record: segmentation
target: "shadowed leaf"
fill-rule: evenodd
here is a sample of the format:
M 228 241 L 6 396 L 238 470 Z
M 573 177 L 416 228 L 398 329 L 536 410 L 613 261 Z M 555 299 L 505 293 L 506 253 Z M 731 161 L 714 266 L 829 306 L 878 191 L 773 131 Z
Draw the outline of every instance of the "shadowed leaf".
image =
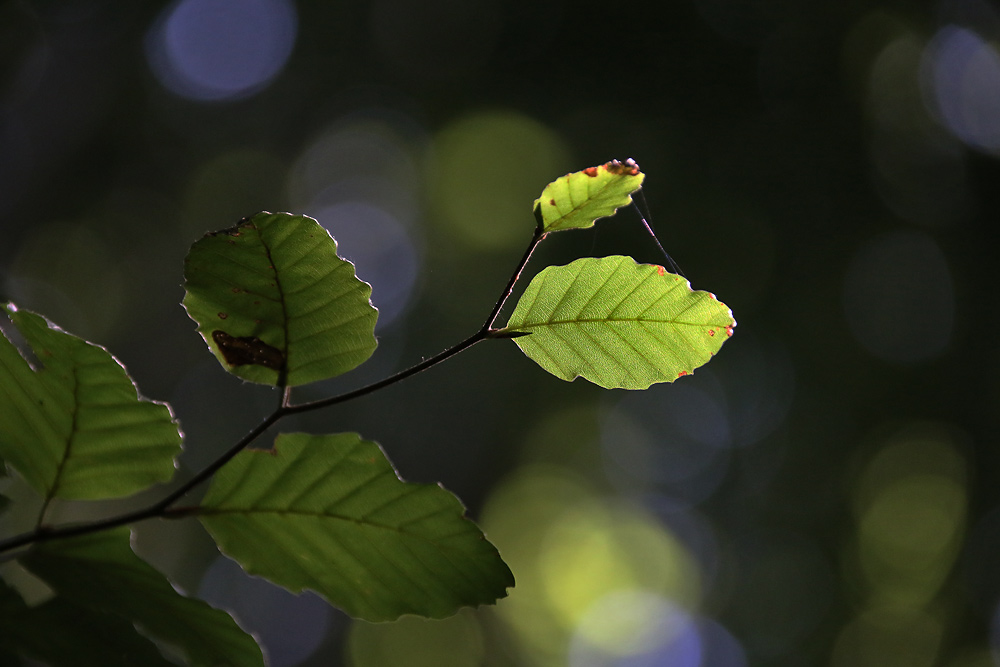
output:
M 437 485 L 412 484 L 401 481 L 379 447 L 351 433 L 317 436 L 301 434 L 279 434 L 273 451 L 247 450 L 219 471 L 199 511 L 202 521 L 222 549 L 252 574 L 261 576 L 294 592 L 311 588 L 355 617 L 376 621 L 392 620 L 406 613 L 439 618 L 453 614 L 459 607 L 494 603 L 514 584 L 512 574 L 473 522 L 464 517 L 465 509 L 456 497 Z
M 605 388 L 646 389 L 653 383 L 670 382 L 708 362 L 730 336 L 736 323 L 729 309 L 709 293 L 691 290 L 688 281 L 657 266 L 637 264 L 631 257 L 582 258 L 564 266 L 550 266 L 535 276 L 522 296 L 505 330 L 532 334 L 513 339 L 525 354 L 554 375 L 569 381 L 581 376 Z
M 43 580 L 63 599 L 75 605 L 103 613 L 116 615 L 136 625 L 148 636 L 164 641 L 181 650 L 189 665 L 263 665 L 262 653 L 252 637 L 241 630 L 232 617 L 200 600 L 183 596 L 174 589 L 166 577 L 136 555 L 130 547 L 128 528 L 114 530 L 40 544 L 20 560 L 29 571 Z
M 39 363 L 34 369 L 5 336 L 0 335 L 0 454 L 33 486 L 47 498 L 94 499 L 124 496 L 171 478 L 174 472 L 174 459 L 181 451 L 181 435 L 167 405 L 139 398 L 135 387 L 121 364 L 104 349 L 65 332 L 38 315 L 6 303 L 5 310 L 31 348 Z
M 175 667 L 175 663 L 167 660 L 152 641 L 138 633 L 131 621 L 121 617 L 74 604 L 58 596 L 35 607 L 29 607 L 14 590 L 9 588 L 0 579 L 0 649 L 39 660 L 52 667 L 77 667 L 81 665 L 134 665 Z M 0 665 L 21 664 L 13 659 L 6 660 L 0 653 Z

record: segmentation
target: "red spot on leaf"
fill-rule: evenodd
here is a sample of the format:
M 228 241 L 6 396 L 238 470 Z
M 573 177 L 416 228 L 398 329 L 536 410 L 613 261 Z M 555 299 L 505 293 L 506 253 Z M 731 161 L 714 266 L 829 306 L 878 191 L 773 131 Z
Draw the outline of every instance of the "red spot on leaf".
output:
M 658 275 L 663 276 L 665 275 L 665 270 L 664 266 L 656 265 L 656 267 Z
M 590 167 L 583 170 L 583 173 L 590 177 L 596 177 L 598 172 L 598 167 Z
M 732 336 L 733 334 L 733 327 L 734 326 L 730 325 L 726 327 L 727 336 Z
M 711 336 L 715 336 L 716 332 L 714 329 L 709 329 L 708 331 L 708 335 Z
M 687 375 L 689 374 L 688 371 L 685 371 L 683 370 L 678 373 L 678 377 L 682 377 Z
M 713 300 L 717 300 L 717 297 L 713 294 L 715 293 L 708 293 L 709 297 Z

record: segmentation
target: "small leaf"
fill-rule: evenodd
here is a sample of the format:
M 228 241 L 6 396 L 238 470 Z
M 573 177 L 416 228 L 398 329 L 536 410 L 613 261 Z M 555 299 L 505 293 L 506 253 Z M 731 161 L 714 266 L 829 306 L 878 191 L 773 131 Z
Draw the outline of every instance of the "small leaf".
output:
M 296 593 L 310 588 L 356 617 L 374 621 L 392 620 L 407 613 L 438 618 L 453 614 L 462 606 L 492 604 L 514 584 L 513 575 L 475 525 L 465 517 L 461 501 L 439 486 L 403 483 L 378 446 L 352 433 L 317 436 L 299 433 L 278 435 L 272 451 L 246 450 L 219 471 L 199 510 L 202 521 L 224 552 L 239 562 L 249 573 L 263 577 Z
M 171 478 L 174 472 L 174 459 L 181 451 L 181 435 L 167 405 L 138 398 L 137 390 L 121 364 L 104 349 L 65 332 L 41 317 L 7 303 L 4 308 L 38 358 L 38 368 L 33 368 L 5 336 L 0 335 L 0 454 L 33 486 L 47 498 L 94 499 L 124 496 Z
M 245 633 L 228 614 L 198 599 L 183 596 L 175 590 L 165 576 L 137 556 L 130 547 L 128 528 L 113 530 L 39 544 L 20 561 L 30 571 L 43 580 L 63 599 L 75 605 L 118 616 L 138 626 L 144 634 L 180 648 L 189 665 L 263 665 L 262 653 L 252 637 Z
M 550 232 L 591 227 L 597 219 L 613 215 L 617 209 L 632 202 L 631 194 L 641 187 L 644 177 L 636 163 L 630 159 L 624 163 L 615 160 L 599 166 L 568 174 L 547 185 L 534 204 L 535 214 L 542 232 Z
M 692 291 L 688 282 L 658 266 L 637 264 L 631 257 L 582 258 L 564 266 L 550 266 L 535 276 L 522 296 L 504 331 L 531 333 L 514 339 L 524 353 L 549 372 L 568 382 L 580 376 L 606 388 L 645 389 L 656 382 L 670 382 L 708 362 L 730 336 L 736 324 L 729 309 L 708 292 Z
M 45 602 L 35 607 L 27 606 L 16 592 L 0 581 L 0 648 L 42 661 L 51 667 L 77 667 L 81 665 L 133 665 L 175 667 L 175 663 L 166 660 L 154 643 L 138 633 L 132 623 L 118 616 L 79 606 L 60 597 Z M 12 659 L 6 662 L 0 654 L 0 664 L 20 664 Z
M 223 367 L 245 380 L 272 385 L 295 386 L 333 377 L 351 370 L 370 357 L 377 344 L 373 333 L 378 311 L 370 303 L 371 287 L 357 278 L 353 264 L 337 256 L 337 244 L 325 229 L 311 218 L 283 213 L 260 213 L 230 229 L 206 235 L 192 246 L 185 264 L 186 294 L 183 305 Z

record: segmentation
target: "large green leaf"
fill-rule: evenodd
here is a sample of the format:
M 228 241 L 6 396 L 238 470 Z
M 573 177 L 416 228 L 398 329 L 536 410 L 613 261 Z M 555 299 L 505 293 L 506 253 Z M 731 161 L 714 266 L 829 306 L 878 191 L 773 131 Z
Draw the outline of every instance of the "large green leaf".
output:
M 329 378 L 349 371 L 370 357 L 377 344 L 373 333 L 378 311 L 370 304 L 371 287 L 356 277 L 354 265 L 338 256 L 336 243 L 326 230 L 311 218 L 283 213 L 260 213 L 229 229 L 207 235 L 192 246 L 185 263 L 186 294 L 183 303 L 190 317 L 198 323 L 198 330 L 225 369 L 246 380 L 273 385 L 294 386 Z
M 80 606 L 58 597 L 31 608 L 0 579 L 0 649 L 40 660 L 51 667 L 78 667 L 82 665 L 99 665 L 103 666 L 136 665 L 155 667 L 176 667 L 174 663 L 167 660 L 152 641 L 138 633 L 132 622 L 119 616 Z M 0 653 L 0 665 L 19 664 L 12 656 L 8 660 Z
M 406 613 L 439 618 L 453 614 L 459 607 L 495 603 L 514 583 L 511 572 L 473 522 L 464 517 L 464 508 L 456 497 L 439 486 L 402 482 L 378 446 L 352 433 L 319 436 L 299 433 L 279 435 L 272 451 L 248 450 L 238 455 L 217 474 L 199 510 L 203 522 L 223 550 L 249 571 L 296 592 L 311 588 L 353 616 L 374 621 L 392 620 Z
M 172 478 L 175 458 L 181 451 L 181 436 L 167 405 L 139 398 L 136 389 L 122 365 L 104 349 L 65 332 L 38 315 L 6 304 L 4 309 L 32 349 L 38 362 L 34 369 L 5 336 L 0 335 L 0 455 L 47 498 L 98 499 L 127 495 Z
M 645 177 L 635 162 L 630 159 L 623 163 L 616 160 L 561 177 L 545 187 L 541 195 L 534 203 L 535 214 L 543 232 L 550 232 L 591 227 L 597 219 L 613 215 L 618 208 L 631 203 L 631 194 L 640 188 Z
M 582 258 L 564 266 L 550 266 L 535 276 L 522 296 L 507 326 L 507 331 L 530 333 L 513 339 L 525 354 L 551 373 L 569 382 L 579 375 L 605 388 L 645 389 L 655 382 L 670 382 L 709 361 L 731 334 L 736 323 L 729 309 L 708 292 L 692 291 L 688 282 L 658 266 L 637 264 L 631 257 Z
M 198 599 L 186 597 L 177 592 L 163 575 L 137 556 L 130 547 L 128 528 L 119 529 L 39 544 L 20 561 L 30 571 L 43 580 L 63 599 L 72 604 L 99 612 L 118 616 L 138 626 L 144 634 L 178 648 L 185 655 L 185 665 L 263 665 L 262 653 L 252 637 L 245 633 L 228 614 Z

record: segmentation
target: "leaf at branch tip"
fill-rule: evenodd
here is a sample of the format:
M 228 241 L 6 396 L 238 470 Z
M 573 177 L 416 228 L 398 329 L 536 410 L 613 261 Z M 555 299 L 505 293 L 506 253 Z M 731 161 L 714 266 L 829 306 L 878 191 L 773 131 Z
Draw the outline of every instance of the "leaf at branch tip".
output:
M 327 231 L 311 218 L 283 213 L 260 213 L 232 228 L 207 235 L 193 245 L 185 262 L 186 295 L 183 304 L 191 318 L 198 322 L 198 330 L 225 369 L 243 379 L 264 384 L 294 386 L 329 378 L 347 372 L 369 358 L 377 345 L 373 332 L 378 312 L 370 303 L 371 287 L 357 278 L 353 264 L 337 255 L 337 244 Z
M 563 176 L 545 187 L 541 195 L 534 203 L 535 215 L 542 233 L 571 229 L 591 228 L 597 219 L 613 215 L 617 209 L 632 202 L 631 194 L 640 188 L 644 179 L 644 175 L 632 158 L 623 163 L 617 160 Z
M 122 365 L 104 349 L 65 332 L 42 317 L 7 303 L 4 309 L 38 359 L 37 368 L 33 368 L 6 337 L 0 334 L 0 455 L 46 498 L 97 499 L 125 496 L 171 478 L 174 472 L 174 458 L 181 452 L 181 435 L 167 405 L 142 399 Z
M 201 520 L 225 553 L 239 562 L 247 572 L 265 578 L 292 591 L 314 590 L 353 616 L 372 621 L 388 621 L 407 613 L 439 618 L 454 614 L 460 607 L 495 603 L 514 583 L 511 572 L 474 523 L 467 519 L 461 501 L 439 486 L 402 482 L 377 444 L 362 440 L 357 434 L 313 435 L 299 433 L 278 435 L 273 451 L 248 450 L 239 454 L 217 474 L 199 510 Z
M 551 266 L 537 274 L 524 292 L 505 330 L 534 334 L 514 339 L 523 352 L 546 370 L 567 382 L 581 376 L 605 388 L 646 389 L 653 383 L 671 382 L 708 362 L 732 333 L 736 323 L 729 309 L 708 292 L 692 291 L 688 282 L 659 266 L 638 264 L 630 257 L 581 258 L 565 266 Z
M 130 547 L 130 532 L 126 527 L 77 537 L 42 543 L 20 560 L 25 567 L 48 584 L 63 600 L 94 611 L 117 616 L 141 628 L 144 634 L 179 648 L 185 655 L 185 664 L 198 666 L 231 665 L 263 666 L 263 656 L 255 641 L 239 627 L 230 615 L 196 598 L 187 597 L 176 591 L 167 578 L 135 554 Z M 100 664 L 81 657 L 79 664 Z

